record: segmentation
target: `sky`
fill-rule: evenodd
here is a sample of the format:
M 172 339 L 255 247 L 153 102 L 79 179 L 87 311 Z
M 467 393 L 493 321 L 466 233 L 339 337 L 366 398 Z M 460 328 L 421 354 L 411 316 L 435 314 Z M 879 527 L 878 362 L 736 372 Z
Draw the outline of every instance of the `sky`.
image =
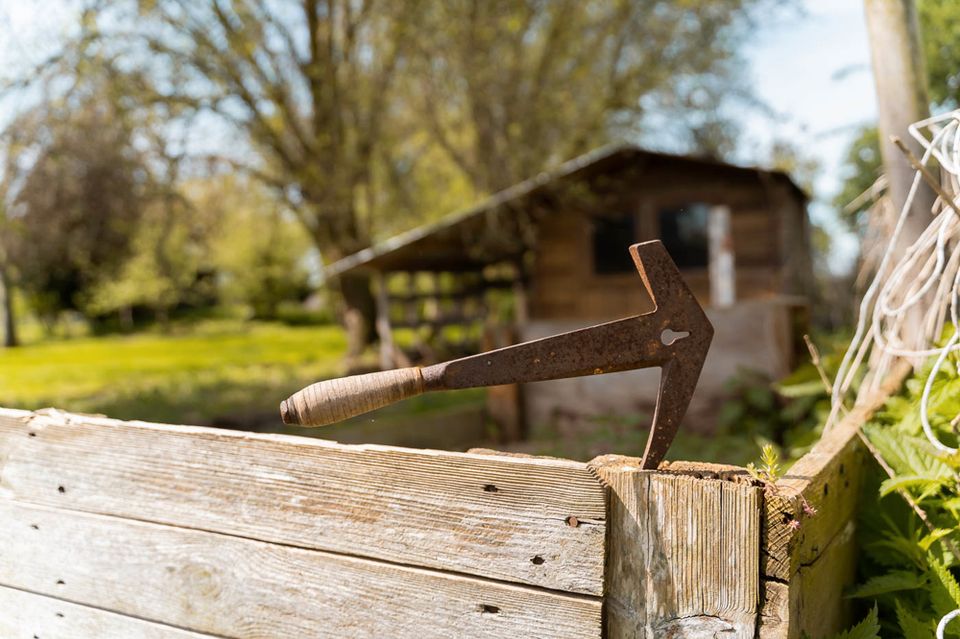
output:
M 839 168 L 846 149 L 858 126 L 873 122 L 877 116 L 873 82 L 869 67 L 869 50 L 861 0 L 798 0 L 800 11 L 788 11 L 765 23 L 754 35 L 744 51 L 749 73 L 758 97 L 778 115 L 774 120 L 754 114 L 744 121 L 744 142 L 740 155 L 745 163 L 763 162 L 763 154 L 752 149 L 768 148 L 774 138 L 791 141 L 803 155 L 816 160 L 821 168 L 815 183 L 817 200 L 811 204 L 811 219 L 827 228 L 834 240 L 834 249 L 829 262 L 834 271 L 843 271 L 856 257 L 856 240 L 836 222 L 828 203 L 840 186 Z M 70 29 L 76 18 L 71 0 L 0 0 L 0 42 L 0 69 L 16 59 L 40 60 L 61 33 Z M 8 118 L 10 105 L 0 104 L 0 124 Z
M 834 247 L 829 263 L 834 271 L 849 269 L 857 253 L 856 239 L 840 226 L 827 203 L 840 190 L 841 180 L 840 167 L 845 153 L 859 126 L 876 121 L 877 108 L 862 1 L 858 0 L 803 0 L 801 13 L 763 28 L 745 52 L 758 96 L 779 115 L 775 122 L 757 118 L 744 123 L 748 136 L 768 142 L 775 133 L 794 143 L 803 155 L 817 159 L 821 168 L 815 182 L 817 200 L 811 204 L 811 218 L 831 231 Z

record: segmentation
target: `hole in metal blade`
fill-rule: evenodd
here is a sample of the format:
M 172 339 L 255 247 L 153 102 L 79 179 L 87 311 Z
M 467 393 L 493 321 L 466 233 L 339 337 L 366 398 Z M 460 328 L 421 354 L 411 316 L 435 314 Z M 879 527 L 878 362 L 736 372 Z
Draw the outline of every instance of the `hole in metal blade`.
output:
M 690 335 L 689 331 L 682 331 L 678 332 L 668 328 L 662 332 L 660 338 L 663 345 L 669 346 L 679 340 L 687 337 Z

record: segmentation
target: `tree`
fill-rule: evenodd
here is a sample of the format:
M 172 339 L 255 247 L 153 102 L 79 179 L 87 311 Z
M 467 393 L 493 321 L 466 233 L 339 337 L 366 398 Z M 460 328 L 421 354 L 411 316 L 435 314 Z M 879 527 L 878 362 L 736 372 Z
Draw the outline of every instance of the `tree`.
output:
M 720 94 L 739 91 L 736 79 L 737 50 L 755 9 L 772 3 L 750 0 L 708 0 L 695 3 L 624 0 L 524 0 L 453 0 L 428 3 L 410 68 L 412 101 L 434 139 L 481 192 L 494 192 L 535 175 L 547 166 L 573 157 L 612 140 L 648 133 L 644 116 L 660 107 L 672 122 L 682 122 L 690 150 L 719 156 L 728 147 L 730 123 L 718 117 Z
M 414 190 L 436 194 L 436 183 L 423 177 L 435 171 L 458 190 L 472 195 L 497 190 L 601 143 L 635 132 L 638 118 L 658 104 L 697 115 L 689 136 L 716 153 L 724 143 L 723 127 L 718 125 L 716 96 L 735 74 L 735 51 L 755 6 L 774 4 L 772 0 L 703 0 L 699 2 L 560 0 L 426 2 L 418 0 L 88 0 L 81 35 L 46 67 L 60 74 L 85 60 L 124 69 L 139 80 L 127 83 L 128 95 L 146 108 L 162 109 L 180 126 L 195 123 L 197 132 L 226 131 L 230 144 L 202 150 L 274 187 L 298 217 L 326 263 L 367 247 L 381 229 L 393 229 L 397 203 L 407 211 L 429 209 Z M 343 276 L 338 282 L 348 311 L 365 319 L 363 334 L 372 338 L 373 301 L 366 275 Z M 437 148 L 470 182 L 434 162 Z
M 117 312 L 123 329 L 132 328 L 134 308 L 144 308 L 152 310 L 156 319 L 162 323 L 167 321 L 172 310 L 179 306 L 196 307 L 212 304 L 218 296 L 213 278 L 214 266 L 210 256 L 212 243 L 219 230 L 219 220 L 209 211 L 199 209 L 181 193 L 173 193 L 167 197 L 155 198 L 145 203 L 140 223 L 130 239 L 129 256 L 113 277 L 103 280 L 86 291 L 82 299 L 82 307 L 89 316 L 101 316 Z
M 956 35 L 960 30 L 960 4 L 949 0 L 918 0 L 917 7 L 926 73 L 926 81 L 932 108 L 937 110 L 960 106 L 960 47 L 956 47 Z M 865 126 L 860 129 L 849 147 L 843 164 L 844 182 L 834 201 L 835 206 L 842 211 L 841 217 L 853 228 L 862 227 L 863 215 L 873 199 L 869 197 L 858 198 L 874 187 L 882 172 L 882 158 L 879 134 L 875 126 Z
M 8 261 L 6 245 L 9 240 L 9 233 L 7 229 L 4 198 L 6 189 L 4 184 L 0 184 L 0 315 L 2 315 L 3 337 L 3 347 L 16 347 L 19 343 L 17 335 L 14 303 L 13 296 L 13 284 L 10 272 L 11 266 Z
M 957 45 L 957 35 L 960 31 L 960 5 L 953 0 L 919 0 L 918 5 L 919 20 L 923 39 L 923 48 L 926 65 L 930 98 L 936 109 L 957 108 L 960 104 L 960 49 Z
M 841 189 L 832 201 L 841 214 L 841 220 L 845 222 L 852 231 L 862 227 L 864 214 L 871 198 L 860 198 L 864 194 L 870 194 L 877 184 L 882 172 L 882 164 L 878 130 L 873 125 L 861 128 L 848 149 L 844 158 L 841 169 L 844 179 Z
M 898 137 L 914 154 L 921 155 L 921 145 L 906 134 L 909 125 L 929 116 L 930 110 L 915 0 L 865 0 L 866 25 L 869 36 L 872 66 L 877 95 L 879 139 L 888 193 L 895 211 L 899 211 L 907 204 L 914 179 L 914 170 L 909 161 L 893 142 L 892 137 Z M 932 208 L 935 198 L 933 190 L 923 181 L 916 187 L 911 209 L 917 213 L 904 218 L 902 229 L 891 250 L 895 258 L 903 256 L 911 245 L 921 236 L 927 225 L 926 213 Z M 913 332 L 919 334 L 922 319 L 919 314 L 914 313 L 905 321 Z
M 123 118 L 109 102 L 91 98 L 38 106 L 21 116 L 8 131 L 13 155 L 30 164 L 18 167 L 20 173 L 8 199 L 6 244 L 7 260 L 16 265 L 19 283 L 40 315 L 52 319 L 63 309 L 81 310 L 83 293 L 114 274 L 129 254 L 131 236 L 136 229 L 149 184 L 149 177 L 142 158 L 134 146 L 132 131 L 126 127 Z
M 3 342 L 4 347 L 13 347 L 19 344 L 16 328 L 15 308 L 13 297 L 12 264 L 9 258 L 9 248 L 12 240 L 7 212 L 9 202 L 11 175 L 11 170 L 14 162 L 11 154 L 7 148 L 0 147 L 5 157 L 5 161 L 0 166 L 0 316 L 2 316 Z
M 217 233 L 210 246 L 222 298 L 226 301 L 245 304 L 253 311 L 254 317 L 265 319 L 276 319 L 281 302 L 301 299 L 309 291 L 306 258 L 311 246 L 310 240 L 301 226 L 258 183 L 236 176 L 226 176 L 216 181 L 208 180 L 191 185 L 191 198 L 197 208 L 203 209 L 219 220 Z
M 243 136 L 240 153 L 217 152 L 219 158 L 276 188 L 299 218 L 327 263 L 367 247 L 371 240 L 370 215 L 361 209 L 371 198 L 373 164 L 386 118 L 389 92 L 409 46 L 417 2 L 388 2 L 384 0 L 305 0 L 301 2 L 245 0 L 189 2 L 182 0 L 131 1 L 108 4 L 94 0 L 89 6 L 83 35 L 73 44 L 73 56 L 134 63 L 144 79 L 136 97 L 143 105 L 161 105 L 180 119 L 195 118 L 208 127 L 212 118 Z M 347 309 L 365 319 L 365 337 L 373 337 L 373 303 L 367 276 L 353 275 L 341 278 L 339 284 Z M 241 151 L 250 149 L 258 157 L 251 162 Z

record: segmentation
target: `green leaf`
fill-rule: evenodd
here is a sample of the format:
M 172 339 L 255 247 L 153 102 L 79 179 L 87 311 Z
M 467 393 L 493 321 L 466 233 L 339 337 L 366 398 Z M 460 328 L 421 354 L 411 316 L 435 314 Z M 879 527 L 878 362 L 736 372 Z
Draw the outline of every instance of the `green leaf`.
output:
M 880 629 L 876 604 L 864 619 L 858 624 L 845 632 L 834 635 L 833 639 L 880 639 L 879 633 Z
M 825 395 L 826 393 L 823 383 L 818 377 L 817 379 L 793 384 L 779 384 L 775 385 L 776 391 L 782 396 L 789 399 Z
M 923 437 L 908 435 L 897 432 L 893 429 L 879 427 L 870 423 L 864 430 L 870 440 L 880 451 L 885 460 L 892 466 L 897 476 L 912 475 L 947 480 L 954 478 L 954 473 L 948 464 L 936 457 L 928 441 Z
M 932 494 L 938 491 L 943 487 L 944 479 L 935 476 L 909 475 L 903 475 L 890 478 L 882 482 L 880 489 L 880 496 L 884 497 L 900 489 L 915 488 L 922 488 L 924 493 Z
M 852 591 L 849 596 L 859 598 L 872 597 L 893 592 L 918 589 L 926 585 L 926 581 L 923 576 L 909 571 L 897 570 L 870 578 L 869 580 Z
M 943 616 L 960 606 L 960 587 L 950 570 L 935 557 L 929 556 L 928 561 L 930 568 L 928 572 L 931 579 L 931 601 L 937 616 Z
M 904 639 L 932 639 L 935 635 L 935 628 L 930 624 L 925 624 L 912 615 L 898 599 L 895 603 L 898 623 Z
M 917 544 L 925 551 L 926 551 L 937 541 L 949 535 L 955 531 L 953 529 L 937 528 L 922 538 Z

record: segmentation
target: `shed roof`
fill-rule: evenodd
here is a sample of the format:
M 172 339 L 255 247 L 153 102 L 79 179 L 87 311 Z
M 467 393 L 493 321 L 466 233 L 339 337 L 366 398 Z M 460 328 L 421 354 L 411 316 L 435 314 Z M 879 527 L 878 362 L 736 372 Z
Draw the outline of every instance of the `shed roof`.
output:
M 599 148 L 570 160 L 501 191 L 472 206 L 452 213 L 435 222 L 418 227 L 385 240 L 327 266 L 324 273 L 328 277 L 336 277 L 354 269 L 440 271 L 444 270 L 459 271 L 479 268 L 490 263 L 514 257 L 517 251 L 516 243 L 508 242 L 502 246 L 486 247 L 477 251 L 476 239 L 490 226 L 515 230 L 517 216 L 523 205 L 540 196 L 548 197 L 551 190 L 562 184 L 576 183 L 592 176 L 613 173 L 657 159 L 703 166 L 710 166 L 737 173 L 771 177 L 787 183 L 801 200 L 808 197 L 785 172 L 757 167 L 736 165 L 711 159 L 652 151 L 630 144 L 615 144 Z

